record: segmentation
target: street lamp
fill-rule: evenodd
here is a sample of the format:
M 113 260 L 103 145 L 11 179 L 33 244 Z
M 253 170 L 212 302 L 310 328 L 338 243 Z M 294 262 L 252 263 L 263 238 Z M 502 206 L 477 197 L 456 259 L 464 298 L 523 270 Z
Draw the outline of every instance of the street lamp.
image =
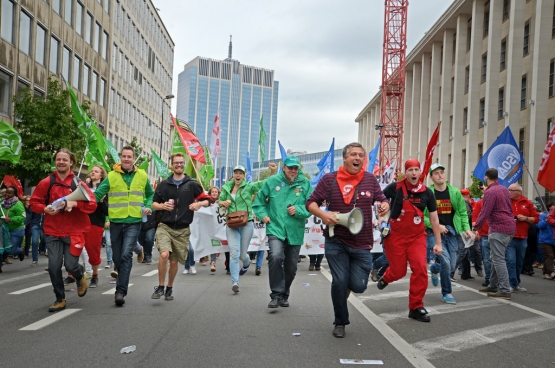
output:
M 165 99 L 166 100 L 173 99 L 175 96 L 172 94 L 168 94 L 162 101 L 162 116 L 161 127 L 161 131 L 160 150 L 160 159 L 162 159 L 162 148 L 163 130 L 163 118 L 164 114 L 163 109 Z

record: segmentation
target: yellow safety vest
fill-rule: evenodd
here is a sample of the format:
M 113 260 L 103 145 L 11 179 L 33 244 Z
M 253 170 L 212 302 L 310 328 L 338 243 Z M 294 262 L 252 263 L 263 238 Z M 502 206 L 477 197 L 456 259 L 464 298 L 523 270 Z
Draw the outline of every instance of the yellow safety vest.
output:
M 129 188 L 123 179 L 121 173 L 112 170 L 108 175 L 108 179 L 110 184 L 110 190 L 108 194 L 109 199 L 108 204 L 108 216 L 112 219 L 124 219 L 128 217 L 140 218 L 142 217 L 141 208 L 144 204 L 144 193 L 148 178 L 144 170 L 137 170 Z

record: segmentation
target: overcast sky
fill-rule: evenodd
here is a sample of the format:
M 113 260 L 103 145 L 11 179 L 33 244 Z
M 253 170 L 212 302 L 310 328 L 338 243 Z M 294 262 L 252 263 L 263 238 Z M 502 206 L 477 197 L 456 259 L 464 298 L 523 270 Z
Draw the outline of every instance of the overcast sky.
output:
M 284 0 L 276 1 L 228 0 L 187 1 L 179 0 L 153 0 L 175 44 L 174 54 L 173 93 L 177 95 L 178 74 L 184 70 L 184 65 L 198 55 L 222 60 L 227 57 L 229 36 L 233 34 L 233 58 L 244 64 L 275 70 L 275 79 L 280 82 L 279 91 L 277 137 L 286 149 L 301 150 L 312 152 L 328 150 L 332 138 L 336 137 L 336 149 L 358 139 L 358 124 L 353 120 L 376 93 L 381 83 L 381 74 L 384 10 L 384 0 Z M 410 0 L 408 15 L 408 52 L 420 40 L 452 2 L 451 0 Z M 176 99 L 171 104 L 175 115 Z

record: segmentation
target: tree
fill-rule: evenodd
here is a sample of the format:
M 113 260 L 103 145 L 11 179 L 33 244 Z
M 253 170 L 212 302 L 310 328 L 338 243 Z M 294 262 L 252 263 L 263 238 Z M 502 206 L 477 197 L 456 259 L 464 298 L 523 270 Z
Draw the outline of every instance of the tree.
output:
M 479 179 L 473 175 L 471 176 L 472 180 L 472 184 L 468 189 L 470 190 L 471 194 L 471 198 L 482 198 L 482 194 L 483 195 L 480 189 L 479 190 L 479 186 L 482 182 L 483 185 L 483 182 Z
M 34 186 L 41 180 L 51 173 L 53 154 L 62 148 L 66 148 L 75 154 L 78 159 L 74 167 L 79 165 L 86 145 L 85 140 L 78 128 L 69 103 L 69 92 L 63 89 L 61 85 L 53 75 L 48 80 L 47 97 L 34 97 L 31 89 L 26 89 L 21 93 L 13 96 L 15 121 L 14 126 L 20 133 L 22 140 L 22 155 L 18 165 L 0 169 L 0 175 L 9 174 L 14 175 L 22 180 L 27 179 L 29 185 Z M 86 100 L 82 106 L 85 111 L 89 111 L 89 104 Z

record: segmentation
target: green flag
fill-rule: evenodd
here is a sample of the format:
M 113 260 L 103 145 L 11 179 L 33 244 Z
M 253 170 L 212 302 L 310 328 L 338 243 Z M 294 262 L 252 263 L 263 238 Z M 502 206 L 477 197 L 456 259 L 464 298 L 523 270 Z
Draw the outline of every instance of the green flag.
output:
M 164 178 L 164 179 L 169 177 L 171 173 L 166 165 L 155 152 L 151 148 L 151 153 L 154 160 L 155 167 L 160 177 Z
M 186 157 L 189 155 L 184 146 L 178 133 L 176 128 L 176 130 L 174 130 L 174 133 L 172 145 L 172 151 L 171 153 L 172 155 L 176 153 L 181 153 Z M 179 121 L 175 119 L 176 125 L 180 126 L 179 125 Z
M 79 129 L 85 139 L 87 138 L 87 132 L 92 122 L 88 117 L 79 104 L 78 99 L 75 93 L 70 85 L 69 85 L 66 80 L 66 84 L 70 95 L 71 107 Z
M 103 137 L 104 139 L 105 145 L 110 155 L 115 163 L 119 163 L 120 162 L 120 158 L 118 153 L 116 149 L 113 145 L 107 138 Z
M 194 166 L 193 168 L 194 163 L 192 162 L 195 160 L 189 157 L 188 163 L 187 164 L 183 172 L 192 178 L 197 178 L 196 172 Z
M 0 160 L 8 161 L 15 165 L 18 164 L 21 156 L 21 152 L 22 142 L 21 137 L 18 132 L 14 129 L 12 125 L 2 121 L 0 121 Z
M 263 116 L 262 114 L 260 121 L 260 130 L 259 139 L 260 159 L 261 157 L 260 162 L 266 161 L 265 160 L 265 142 L 267 138 L 263 127 Z
M 149 161 L 147 158 L 139 167 L 139 169 L 141 169 L 145 171 L 146 173 L 148 170 Z
M 211 160 L 210 157 L 209 148 L 205 147 L 204 151 L 207 163 L 203 166 L 199 172 L 199 178 L 205 189 L 210 187 L 210 180 L 214 177 L 214 173 Z

